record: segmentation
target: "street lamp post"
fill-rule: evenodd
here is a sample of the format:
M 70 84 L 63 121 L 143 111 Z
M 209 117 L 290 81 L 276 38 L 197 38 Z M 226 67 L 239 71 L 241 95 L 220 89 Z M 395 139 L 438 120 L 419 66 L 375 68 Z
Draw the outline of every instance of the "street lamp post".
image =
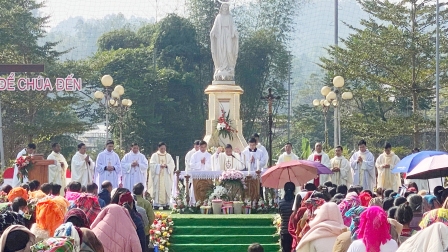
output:
M 112 91 L 113 78 L 109 75 L 105 75 L 101 78 L 101 82 L 104 87 L 103 91 L 97 91 L 93 94 L 95 98 L 101 101 L 105 98 L 103 103 L 99 103 L 105 106 L 106 110 L 106 141 L 109 137 L 109 106 L 112 109 L 116 109 L 120 119 L 119 123 L 120 133 L 119 139 L 120 143 L 120 148 L 122 148 L 122 129 L 123 119 L 124 113 L 128 111 L 129 107 L 132 105 L 132 101 L 129 99 L 121 99 L 121 96 L 124 95 L 124 88 L 120 85 L 116 85 Z
M 340 76 L 336 76 L 333 80 L 333 84 L 334 88 L 327 86 L 322 87 L 321 94 L 326 98 L 321 100 L 317 99 L 313 100 L 313 106 L 317 107 L 321 106 L 325 121 L 325 144 L 328 149 L 328 138 L 327 119 L 327 115 L 329 107 L 332 106 L 335 108 L 335 112 L 334 129 L 335 134 L 334 139 L 334 147 L 335 147 L 341 144 L 341 139 L 340 116 L 340 105 L 342 104 L 342 100 L 349 100 L 353 98 L 352 92 L 344 92 L 341 94 L 340 90 L 344 85 L 344 79 Z

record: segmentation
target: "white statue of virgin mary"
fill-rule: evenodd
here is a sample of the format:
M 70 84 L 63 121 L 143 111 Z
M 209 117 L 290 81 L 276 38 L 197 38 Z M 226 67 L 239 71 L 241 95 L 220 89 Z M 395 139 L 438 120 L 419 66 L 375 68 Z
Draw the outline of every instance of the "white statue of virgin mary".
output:
M 229 4 L 223 3 L 220 8 L 219 13 L 216 18 L 210 34 L 211 44 L 211 50 L 215 68 L 214 77 L 214 81 L 233 81 L 236 62 L 238 54 L 238 32 L 235 24 L 229 10 Z

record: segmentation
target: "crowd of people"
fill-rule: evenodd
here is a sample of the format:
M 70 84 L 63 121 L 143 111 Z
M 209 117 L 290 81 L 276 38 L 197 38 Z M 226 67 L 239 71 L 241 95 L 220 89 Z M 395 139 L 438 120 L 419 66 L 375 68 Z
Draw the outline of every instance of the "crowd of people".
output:
M 420 190 L 414 181 L 409 184 L 406 191 L 397 192 L 391 189 L 385 190 L 379 187 L 373 192 L 360 186 L 335 185 L 331 181 L 327 181 L 321 186 L 317 187 L 312 183 L 306 184 L 304 190 L 294 195 L 295 185 L 289 181 L 284 187 L 284 197 L 279 203 L 279 212 L 281 216 L 281 246 L 283 252 L 390 252 L 448 251 L 448 189 L 441 186 L 434 187 L 432 195 L 425 190 Z
M 40 185 L 39 181 L 33 180 L 14 188 L 9 185 L 3 186 L 0 196 L 5 202 L 0 204 L 0 251 L 6 252 L 21 251 L 27 252 L 42 251 L 106 252 L 142 252 L 149 251 L 149 240 L 150 228 L 154 221 L 155 217 L 152 204 L 143 197 L 145 187 L 142 183 L 138 183 L 133 186 L 132 192 L 125 188 L 114 188 L 110 181 L 103 181 L 100 191 L 96 183 L 90 183 L 86 186 L 82 186 L 80 182 L 72 182 L 64 188 L 59 184 L 47 183 Z

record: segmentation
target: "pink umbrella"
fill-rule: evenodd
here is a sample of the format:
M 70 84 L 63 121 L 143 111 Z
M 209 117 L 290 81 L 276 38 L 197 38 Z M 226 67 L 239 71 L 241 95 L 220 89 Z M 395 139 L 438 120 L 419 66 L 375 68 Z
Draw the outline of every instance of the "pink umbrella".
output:
M 305 184 L 309 181 L 317 177 L 318 174 L 332 174 L 331 170 L 325 166 L 317 162 L 305 160 L 296 160 L 292 161 L 281 163 L 268 169 L 261 177 L 262 182 L 262 186 L 270 188 L 283 188 L 286 182 L 293 182 L 297 186 Z
M 431 156 L 424 159 L 416 165 L 412 171 L 406 175 L 406 179 L 425 179 L 440 178 L 448 176 L 448 154 L 442 154 L 444 155 Z

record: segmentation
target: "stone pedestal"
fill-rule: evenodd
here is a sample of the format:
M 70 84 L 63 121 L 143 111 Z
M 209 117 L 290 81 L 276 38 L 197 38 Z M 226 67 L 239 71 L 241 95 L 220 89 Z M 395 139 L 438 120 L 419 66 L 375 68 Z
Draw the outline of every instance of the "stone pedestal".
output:
M 204 138 L 208 145 L 216 147 L 223 146 L 230 144 L 235 148 L 238 148 L 242 151 L 248 145 L 242 134 L 242 122 L 240 119 L 240 95 L 244 93 L 243 89 L 232 81 L 213 81 L 213 84 L 208 86 L 204 92 L 209 96 L 208 103 L 208 120 L 206 120 L 206 134 Z M 217 125 L 217 120 L 222 114 L 222 109 L 229 114 L 229 118 L 231 121 L 231 126 L 238 132 L 234 132 L 232 136 L 232 140 L 228 137 L 224 138 L 218 136 Z

